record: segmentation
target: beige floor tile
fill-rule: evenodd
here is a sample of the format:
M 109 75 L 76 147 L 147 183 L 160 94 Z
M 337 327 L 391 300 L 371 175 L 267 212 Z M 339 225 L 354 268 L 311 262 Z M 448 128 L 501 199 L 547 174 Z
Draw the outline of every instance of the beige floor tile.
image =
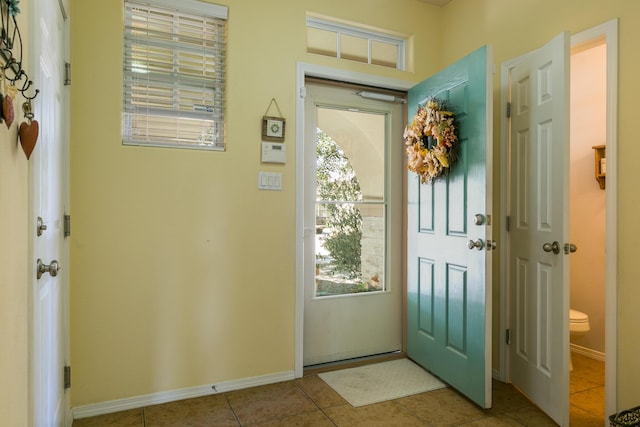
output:
M 314 411 L 318 408 L 293 381 L 241 390 L 227 393 L 227 398 L 233 410 L 236 414 L 242 425 L 258 423 Z
M 494 416 L 489 417 L 463 424 L 458 425 L 461 427 L 522 427 L 522 424 L 521 424 L 507 416 L 498 414 Z
M 401 405 L 394 401 L 387 401 L 381 403 L 358 407 L 354 407 L 348 404 L 328 408 L 324 410 L 327 416 L 339 427 L 408 427 L 429 426 L 425 422 L 417 417 Z
M 451 388 L 446 388 L 415 395 L 396 400 L 401 405 L 406 408 L 433 427 L 456 425 L 487 417 L 483 410 Z
M 343 404 L 348 403 L 344 398 L 319 377 L 316 375 L 306 377 L 296 380 L 296 384 L 321 408 L 326 408 Z
M 572 359 L 574 367 L 572 374 L 577 373 L 578 376 L 585 376 L 594 382 L 600 385 L 604 385 L 605 374 L 604 361 L 598 360 L 573 352 L 572 355 Z
M 602 427 L 604 424 L 604 420 L 603 418 L 587 412 L 581 409 L 571 405 L 570 410 L 570 425 L 573 427 Z
M 570 379 L 570 394 L 572 394 L 602 386 L 587 376 L 583 375 L 574 375 L 572 372 Z
M 532 405 L 531 402 L 516 388 L 511 384 L 504 383 L 494 380 L 492 384 L 492 408 L 487 412 L 492 415 L 512 411 Z
M 572 394 L 570 398 L 571 405 L 579 408 L 602 419 L 604 418 L 604 387 L 598 387 L 573 394 Z
M 302 414 L 270 421 L 264 423 L 256 424 L 256 426 L 265 427 L 335 427 L 335 425 L 322 411 L 318 410 L 316 411 Z
M 172 402 L 164 404 L 149 406 L 144 409 L 145 427 L 168 426 L 209 426 L 213 425 L 223 427 L 237 427 L 239 425 L 224 395 L 212 395 L 203 397 Z
M 506 412 L 504 415 L 509 417 L 516 421 L 521 425 L 535 427 L 555 427 L 558 425 L 542 411 L 534 405 L 530 405 L 517 410 Z
M 73 421 L 73 427 L 140 427 L 144 427 L 143 409 L 134 409 L 132 410 L 123 411 L 112 414 L 107 414 L 94 417 L 79 419 Z

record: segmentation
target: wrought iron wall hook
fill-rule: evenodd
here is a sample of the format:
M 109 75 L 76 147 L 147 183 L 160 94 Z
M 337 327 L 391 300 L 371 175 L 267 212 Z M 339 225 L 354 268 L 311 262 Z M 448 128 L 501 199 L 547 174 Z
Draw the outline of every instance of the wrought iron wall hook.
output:
M 4 61 L 2 67 L 4 71 L 4 78 L 9 81 L 15 86 L 25 99 L 29 101 L 35 98 L 40 93 L 38 89 L 32 90 L 33 82 L 22 67 L 23 50 L 21 33 L 16 20 L 16 16 L 20 11 L 18 6 L 19 0 L 0 0 L 0 25 L 2 26 L 0 30 L 0 61 Z M 33 96 L 27 95 L 27 91 L 31 91 Z
M 33 96 L 29 96 L 25 93 L 28 88 L 28 87 L 23 90 L 21 90 L 19 91 L 23 94 L 22 95 L 29 103 L 36 98 L 40 91 L 39 89 L 35 89 Z M 29 82 L 29 86 L 30 86 L 32 82 L 30 80 Z

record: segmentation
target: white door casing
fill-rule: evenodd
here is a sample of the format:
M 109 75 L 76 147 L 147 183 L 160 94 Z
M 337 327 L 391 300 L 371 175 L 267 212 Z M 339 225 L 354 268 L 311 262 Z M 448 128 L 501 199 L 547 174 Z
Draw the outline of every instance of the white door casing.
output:
M 69 397 L 64 388 L 63 368 L 68 362 L 68 260 L 67 256 L 68 248 L 63 235 L 64 215 L 68 208 L 68 163 L 66 111 L 68 107 L 63 81 L 65 37 L 65 18 L 59 2 L 54 0 L 34 0 L 31 7 L 34 32 L 31 39 L 31 76 L 34 87 L 39 89 L 39 94 L 32 102 L 34 118 L 39 124 L 39 136 L 30 160 L 31 213 L 30 217 L 32 276 L 30 293 L 32 302 L 31 315 L 32 356 L 31 365 L 31 399 L 33 426 L 71 426 Z M 45 265 L 51 265 L 54 260 L 62 267 L 56 276 L 46 273 L 37 278 L 37 258 Z M 42 218 L 45 227 L 38 236 L 37 217 Z
M 569 244 L 569 208 L 568 204 L 569 174 L 569 36 L 564 32 L 542 48 L 524 56 L 510 69 L 511 123 L 509 151 L 509 208 L 508 254 L 511 345 L 509 349 L 509 366 L 510 380 L 560 425 L 568 425 L 569 421 L 569 316 L 569 256 L 565 252 L 565 244 Z

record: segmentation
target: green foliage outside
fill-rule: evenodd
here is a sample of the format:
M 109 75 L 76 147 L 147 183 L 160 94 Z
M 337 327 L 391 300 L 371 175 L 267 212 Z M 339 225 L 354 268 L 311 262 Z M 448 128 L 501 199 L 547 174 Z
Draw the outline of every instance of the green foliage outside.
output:
M 361 253 L 362 219 L 360 212 L 355 205 L 347 203 L 328 203 L 325 227 L 329 230 L 324 242 L 324 246 L 333 260 L 332 264 L 335 273 L 343 274 L 352 279 L 359 277 L 361 270 Z M 317 201 L 333 201 L 350 202 L 362 200 L 362 196 L 357 178 L 351 165 L 343 150 L 325 133 L 318 129 L 317 134 Z

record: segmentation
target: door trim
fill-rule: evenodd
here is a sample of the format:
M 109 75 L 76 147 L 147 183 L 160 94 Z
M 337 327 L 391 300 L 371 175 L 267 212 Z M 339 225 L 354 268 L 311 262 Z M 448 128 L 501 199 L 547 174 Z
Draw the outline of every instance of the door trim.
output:
M 605 373 L 605 414 L 617 413 L 617 280 L 617 144 L 618 44 L 618 18 L 571 36 L 571 47 L 579 45 L 594 39 L 605 38 L 607 47 L 606 71 L 607 69 L 606 123 L 607 162 L 610 166 L 611 174 L 607 174 L 606 209 L 606 248 L 605 263 L 606 267 L 605 302 Z M 500 261 L 500 290 L 501 294 L 500 315 L 500 330 L 499 371 L 494 375 L 502 381 L 507 381 L 509 369 L 508 362 L 508 349 L 506 343 L 506 330 L 509 323 L 508 278 L 507 272 L 508 258 L 507 251 L 502 251 Z M 507 183 L 509 178 L 507 141 L 509 133 L 507 120 L 501 120 L 501 221 L 506 218 L 508 205 L 508 188 Z M 506 117 L 509 84 L 508 77 L 508 70 L 523 57 L 517 57 L 501 65 L 501 87 L 500 118 Z M 500 241 L 500 247 L 507 248 L 507 235 L 503 226 Z
M 296 218 L 295 222 L 296 232 L 295 287 L 295 318 L 294 341 L 294 374 L 297 379 L 303 376 L 303 350 L 304 328 L 304 280 L 303 245 L 305 231 L 303 222 L 304 206 L 304 169 L 303 165 L 304 147 L 304 119 L 305 115 L 304 100 L 305 77 L 317 77 L 395 90 L 406 91 L 416 83 L 407 81 L 354 72 L 306 63 L 298 62 L 296 66 L 296 190 Z

